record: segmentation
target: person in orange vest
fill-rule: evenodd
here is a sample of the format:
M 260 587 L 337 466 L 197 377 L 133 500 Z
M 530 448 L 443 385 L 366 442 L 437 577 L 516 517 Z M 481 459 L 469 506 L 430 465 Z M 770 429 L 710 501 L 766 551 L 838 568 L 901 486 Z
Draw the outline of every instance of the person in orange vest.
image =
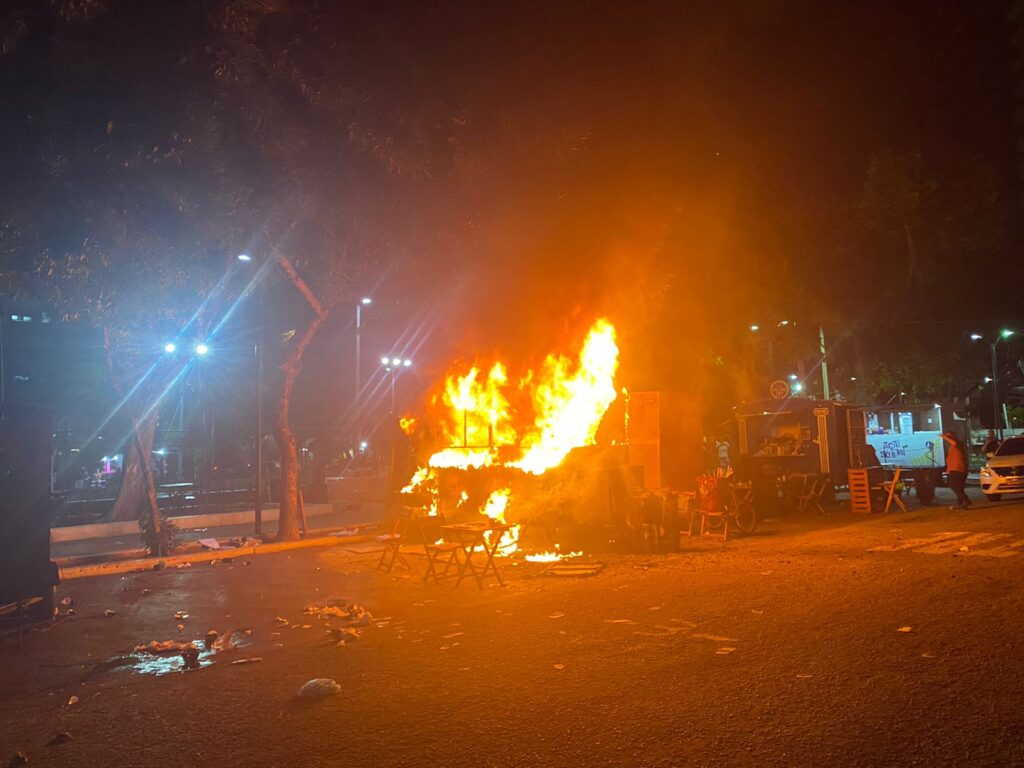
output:
M 966 481 L 968 465 L 966 452 L 962 443 L 952 431 L 947 431 L 942 434 L 943 439 L 949 446 L 946 453 L 946 465 L 949 488 L 955 493 L 957 500 L 957 506 L 952 508 L 965 509 L 971 507 L 971 502 L 964 490 Z

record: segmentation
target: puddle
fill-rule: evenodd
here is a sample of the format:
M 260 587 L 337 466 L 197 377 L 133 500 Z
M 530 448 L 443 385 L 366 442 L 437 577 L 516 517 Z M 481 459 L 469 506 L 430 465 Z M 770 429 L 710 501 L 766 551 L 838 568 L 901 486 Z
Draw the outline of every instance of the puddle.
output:
M 155 654 L 139 652 L 113 658 L 107 662 L 112 672 L 160 676 L 169 674 L 190 672 L 210 666 L 220 661 L 229 664 L 240 658 L 234 651 L 247 647 L 252 644 L 251 636 L 238 632 L 233 634 L 231 649 L 207 648 L 200 639 L 193 641 L 198 649 L 198 656 L 194 664 L 187 667 L 180 652 L 170 652 L 163 654 Z

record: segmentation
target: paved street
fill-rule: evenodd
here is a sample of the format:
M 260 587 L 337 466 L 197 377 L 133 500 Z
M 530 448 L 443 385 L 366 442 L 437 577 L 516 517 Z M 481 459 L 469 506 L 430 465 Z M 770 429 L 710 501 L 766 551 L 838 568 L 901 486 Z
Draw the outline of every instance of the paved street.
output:
M 75 616 L 25 637 L 20 652 L 9 635 L 0 648 L 0 761 L 22 750 L 33 764 L 52 766 L 106 765 L 343 766 L 1014 765 L 1024 764 L 1024 582 L 1024 504 L 1004 503 L 960 513 L 940 506 L 887 517 L 836 516 L 769 522 L 758 535 L 728 542 L 691 541 L 680 554 L 605 557 L 606 569 L 593 579 L 542 578 L 539 564 L 506 565 L 507 588 L 423 586 L 419 558 L 412 578 L 377 574 L 374 555 L 339 548 L 264 556 L 245 561 L 71 582 L 60 591 L 74 600 Z M 252 629 L 242 647 L 208 655 L 209 666 L 190 672 L 166 671 L 181 661 L 143 663 L 128 655 L 136 644 L 154 640 L 202 638 L 207 630 Z M 325 633 L 325 621 L 301 612 L 304 604 L 336 596 L 359 602 L 375 615 L 360 637 L 339 648 Z M 295 697 L 304 681 L 333 677 L 342 693 L 316 702 Z M 59 731 L 72 735 L 66 743 L 44 746 Z

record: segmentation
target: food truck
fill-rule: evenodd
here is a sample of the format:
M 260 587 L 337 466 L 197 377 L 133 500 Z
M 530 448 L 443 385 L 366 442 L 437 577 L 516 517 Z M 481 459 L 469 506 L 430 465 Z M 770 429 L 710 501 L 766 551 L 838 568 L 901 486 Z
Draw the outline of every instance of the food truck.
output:
M 828 475 L 834 485 L 846 485 L 848 467 L 859 466 L 860 448 L 864 443 L 864 412 L 862 407 L 839 401 L 792 398 L 783 398 L 744 403 L 734 408 L 737 436 L 736 467 L 742 479 L 784 478 L 795 475 Z
M 941 436 L 943 431 L 955 427 L 955 416 L 944 421 L 942 405 L 936 403 L 869 407 L 864 409 L 866 442 L 873 447 L 881 465 L 888 470 L 901 469 L 903 476 L 912 478 L 914 487 L 919 500 L 926 504 L 933 500 L 936 486 L 942 484 L 945 465 L 945 445 Z

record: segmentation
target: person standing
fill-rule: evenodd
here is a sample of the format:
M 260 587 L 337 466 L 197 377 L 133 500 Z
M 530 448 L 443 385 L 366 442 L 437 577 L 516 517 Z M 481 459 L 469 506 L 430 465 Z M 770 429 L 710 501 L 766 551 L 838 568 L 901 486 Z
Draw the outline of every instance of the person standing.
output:
M 971 506 L 971 502 L 965 492 L 965 486 L 968 466 L 966 453 L 963 444 L 952 431 L 947 431 L 942 434 L 943 439 L 948 445 L 946 460 L 947 474 L 949 487 L 955 493 L 958 505 L 953 508 L 966 509 Z
M 996 452 L 1001 442 L 996 435 L 996 431 L 990 429 L 988 432 L 987 438 L 982 448 L 982 454 L 985 455 Z

